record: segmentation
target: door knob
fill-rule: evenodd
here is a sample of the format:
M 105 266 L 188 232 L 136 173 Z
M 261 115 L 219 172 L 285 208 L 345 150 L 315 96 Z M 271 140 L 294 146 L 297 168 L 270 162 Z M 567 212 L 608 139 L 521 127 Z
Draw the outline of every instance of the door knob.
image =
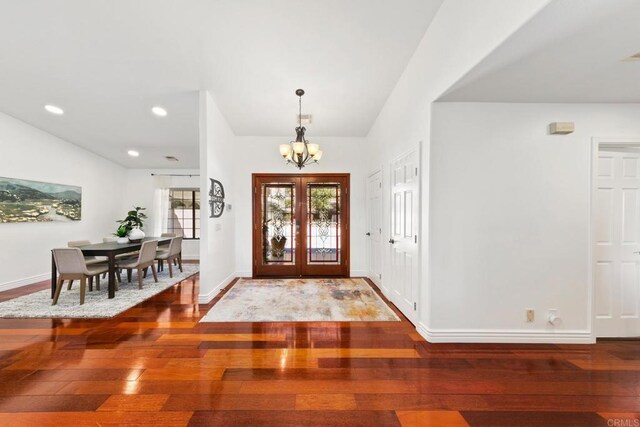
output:
M 366 236 L 370 236 L 371 234 L 372 233 L 368 232 L 367 231 Z
M 395 240 L 394 239 L 390 239 L 389 242 L 391 244 L 395 244 Z

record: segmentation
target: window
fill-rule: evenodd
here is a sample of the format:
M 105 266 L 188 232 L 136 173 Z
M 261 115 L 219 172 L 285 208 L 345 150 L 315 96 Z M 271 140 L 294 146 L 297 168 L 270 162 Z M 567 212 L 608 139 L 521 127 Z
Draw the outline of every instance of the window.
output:
M 167 230 L 169 232 L 184 236 L 185 239 L 200 239 L 200 189 L 171 189 L 169 192 L 169 208 Z

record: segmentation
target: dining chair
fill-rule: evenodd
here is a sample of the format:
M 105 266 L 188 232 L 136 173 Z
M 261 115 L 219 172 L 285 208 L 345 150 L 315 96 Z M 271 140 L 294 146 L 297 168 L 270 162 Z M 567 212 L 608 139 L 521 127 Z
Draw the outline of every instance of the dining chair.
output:
M 147 269 L 151 267 L 155 282 L 158 282 L 155 264 L 155 259 L 158 242 L 157 240 L 151 240 L 142 243 L 140 250 L 137 256 L 128 258 L 116 259 L 116 271 L 119 277 L 120 273 L 120 269 L 126 269 L 129 283 L 131 282 L 131 274 L 133 269 L 137 269 L 138 277 L 139 289 L 143 289 L 143 272 L 146 273 Z M 121 281 L 120 277 L 117 278 Z
M 88 265 L 107 262 L 108 258 L 106 257 L 84 256 L 85 261 Z M 74 247 L 79 247 L 86 246 L 91 244 L 91 242 L 87 240 L 80 240 L 76 241 L 68 241 L 67 246 L 71 248 Z M 89 288 L 91 292 L 93 289 L 93 277 L 89 277 Z M 72 289 L 73 280 L 69 280 L 68 290 Z M 98 290 L 100 290 L 99 280 L 96 284 Z M 105 274 L 103 278 L 107 275 Z
M 161 237 L 172 237 L 170 238 L 177 237 L 183 237 L 182 235 L 178 235 L 178 233 L 170 232 L 164 232 L 166 233 L 161 233 Z M 159 259 L 158 266 L 158 271 L 163 271 L 164 269 L 163 261 Z M 178 260 L 174 258 L 174 265 L 178 266 Z M 167 251 L 166 247 L 159 250 L 162 251 Z
M 116 259 L 121 258 L 127 258 L 138 255 L 138 251 L 134 250 L 135 251 L 124 253 L 126 254 L 119 254 L 115 256 Z M 118 238 L 116 237 L 104 237 L 103 239 L 103 243 L 113 243 L 117 242 Z
M 53 249 L 53 254 L 56 265 L 58 276 L 52 305 L 56 305 L 65 280 L 80 280 L 80 305 L 84 304 L 85 298 L 87 279 L 95 276 L 99 287 L 100 274 L 107 272 L 109 268 L 107 264 L 99 263 L 87 265 L 81 250 L 78 248 L 60 248 L 58 249 Z
M 169 269 L 169 275 L 172 279 L 173 275 L 172 263 L 177 261 L 180 271 L 183 272 L 181 256 L 181 246 L 183 238 L 181 237 L 173 237 L 170 243 L 168 249 L 162 250 L 157 251 L 155 259 L 159 261 L 159 266 L 164 261 L 166 261 Z

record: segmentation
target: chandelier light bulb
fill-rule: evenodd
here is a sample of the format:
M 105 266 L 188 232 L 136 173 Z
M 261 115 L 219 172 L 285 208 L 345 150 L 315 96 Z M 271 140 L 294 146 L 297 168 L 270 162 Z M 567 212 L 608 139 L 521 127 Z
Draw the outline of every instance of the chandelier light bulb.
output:
M 314 144 L 308 143 L 307 146 L 308 152 L 310 156 L 315 156 L 315 155 L 319 150 L 319 146 L 318 144 Z
M 320 161 L 320 160 L 322 156 L 322 150 L 318 150 L 316 154 L 312 156 L 315 161 Z
M 293 145 L 293 149 L 294 153 L 298 154 L 302 154 L 304 152 L 305 144 L 302 142 L 295 142 L 291 145 Z
M 290 144 L 281 144 L 280 147 L 280 154 L 284 157 L 286 158 L 287 157 L 291 154 L 292 148 Z

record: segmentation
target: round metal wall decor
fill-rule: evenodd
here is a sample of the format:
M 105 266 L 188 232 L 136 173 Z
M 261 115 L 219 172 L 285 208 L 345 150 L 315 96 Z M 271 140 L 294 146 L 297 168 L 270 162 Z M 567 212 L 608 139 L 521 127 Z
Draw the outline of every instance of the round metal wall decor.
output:
M 224 188 L 221 182 L 210 178 L 211 183 L 211 187 L 209 193 L 210 218 L 219 218 L 224 211 L 225 204 L 224 199 Z

